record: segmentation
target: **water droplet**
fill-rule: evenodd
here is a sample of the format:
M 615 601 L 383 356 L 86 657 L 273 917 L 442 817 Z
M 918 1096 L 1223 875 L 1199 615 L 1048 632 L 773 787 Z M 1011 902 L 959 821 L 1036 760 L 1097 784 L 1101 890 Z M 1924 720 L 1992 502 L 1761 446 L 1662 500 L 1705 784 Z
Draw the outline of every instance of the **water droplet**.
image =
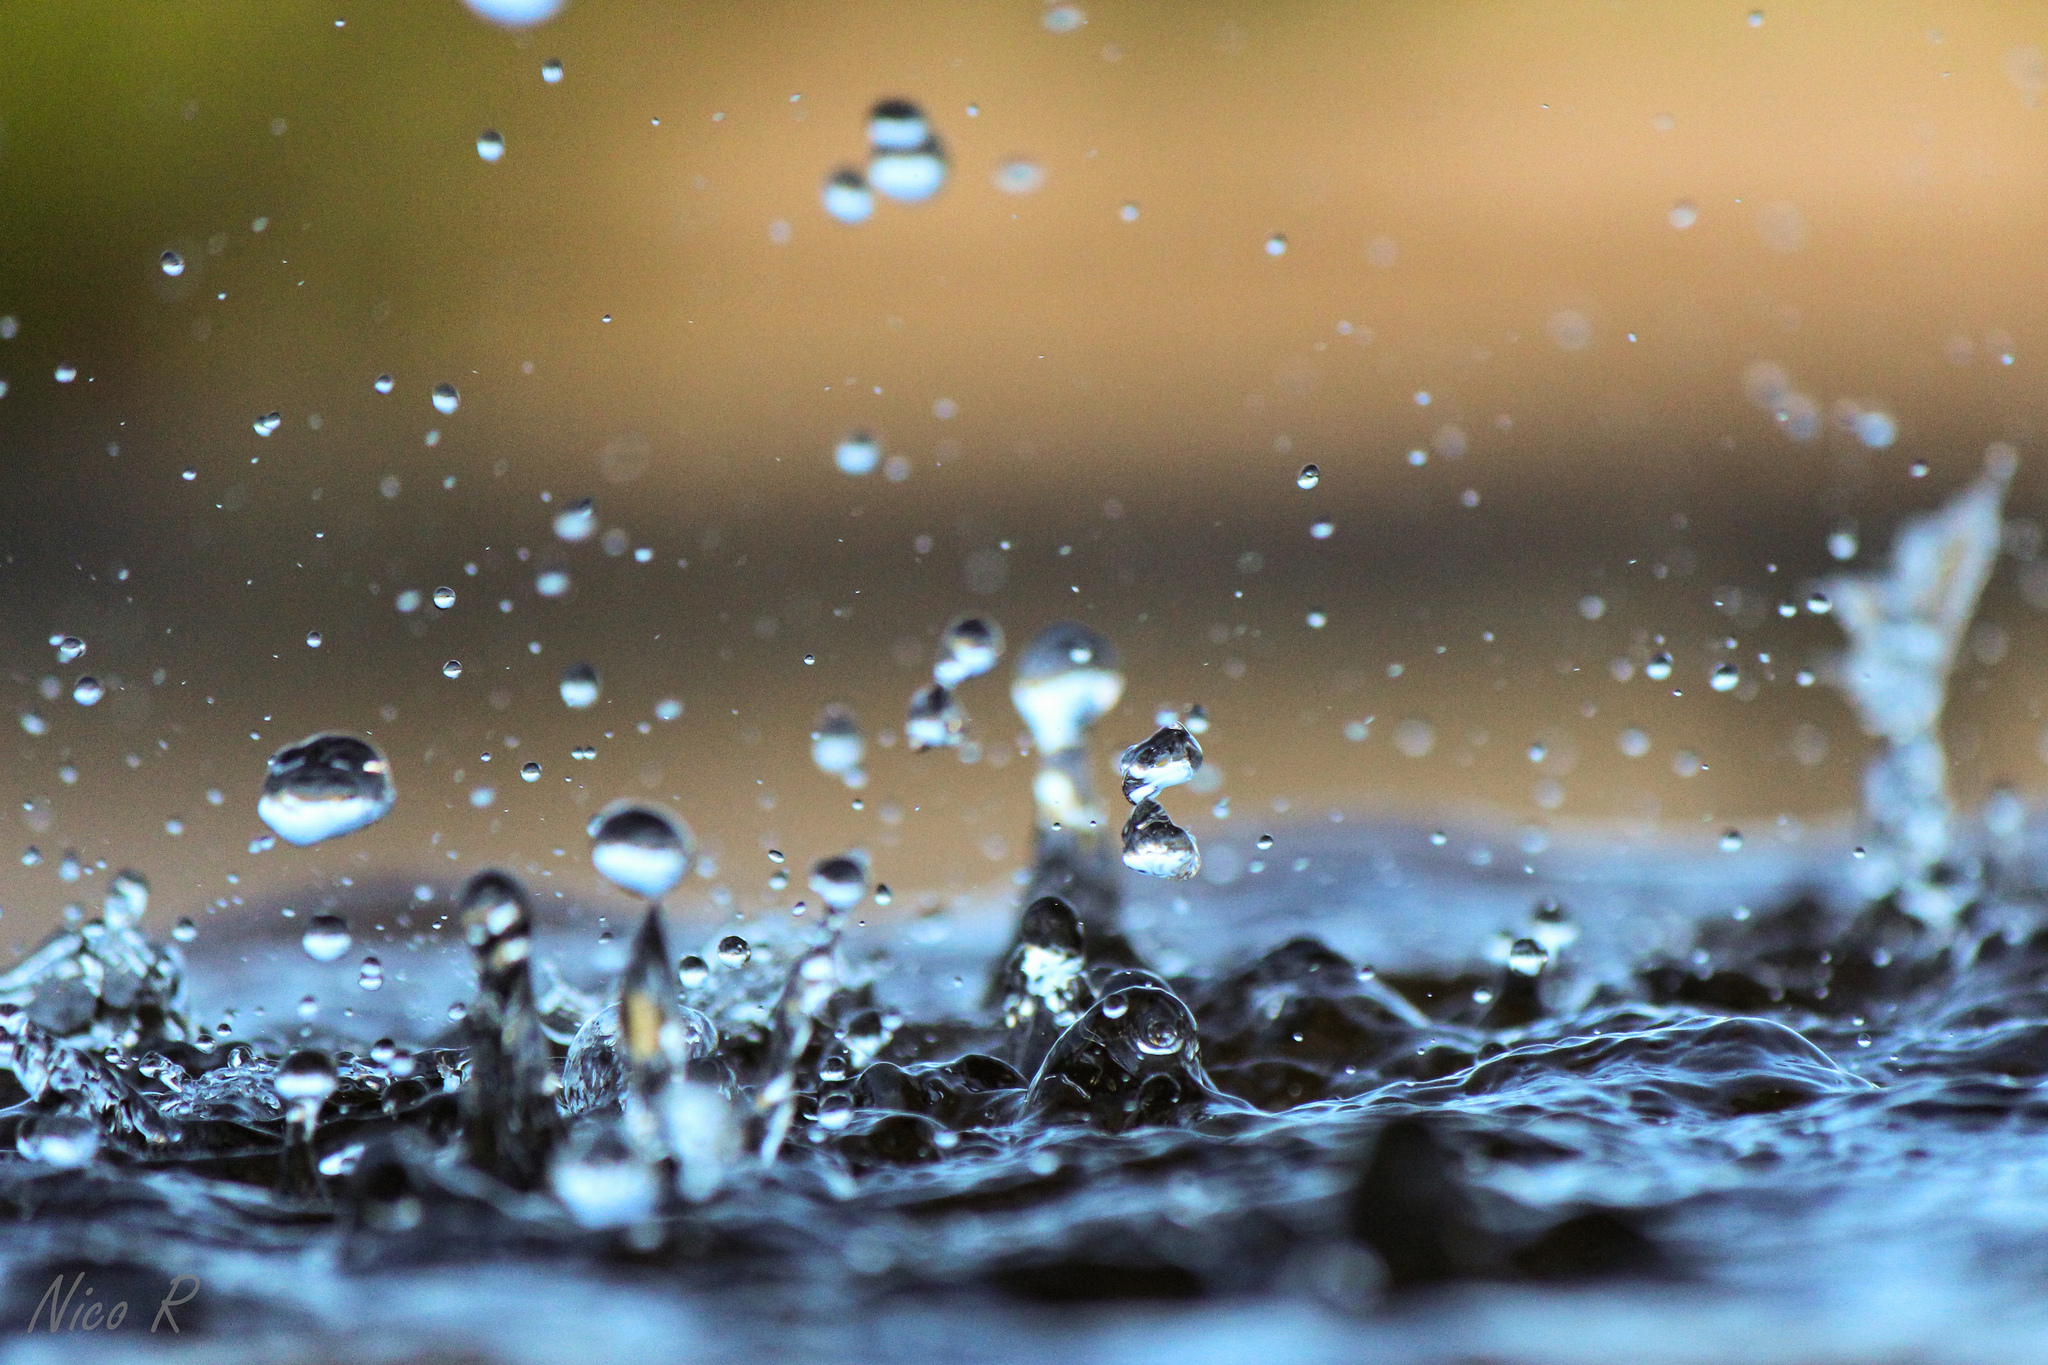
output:
M 1123 863 L 1141 874 L 1179 880 L 1191 879 L 1200 869 L 1199 851 L 1193 836 L 1173 822 L 1157 803 L 1148 799 L 1137 804 L 1123 830 Z
M 876 439 L 868 432 L 855 432 L 842 439 L 834 449 L 835 466 L 843 473 L 854 476 L 864 476 L 875 470 L 880 458 L 880 446 Z
M 189 943 L 195 940 L 198 934 L 197 926 L 190 917 L 181 917 L 175 924 L 172 930 L 172 938 L 179 943 Z
M 1296 481 L 1298 487 L 1304 490 L 1310 490 L 1318 486 L 1321 476 L 1318 466 L 1312 463 L 1304 466 L 1298 475 Z
M 73 690 L 73 699 L 79 705 L 89 707 L 101 700 L 105 694 L 105 687 L 95 678 L 90 676 L 80 677 Z
M 826 904 L 830 910 L 843 913 L 858 905 L 867 895 L 866 870 L 853 858 L 841 855 L 823 859 L 814 866 L 809 881 L 810 887 Z
M 588 824 L 593 868 L 620 888 L 652 900 L 666 894 L 688 870 L 694 843 L 686 825 L 659 810 L 629 801 L 618 801 L 604 808 Z
M 363 961 L 360 967 L 357 984 L 361 990 L 374 991 L 380 989 L 384 983 L 384 973 L 379 959 L 374 956 L 368 956 Z
M 1041 20 L 1043 27 L 1053 34 L 1065 34 L 1075 31 L 1086 23 L 1085 13 L 1079 6 L 1069 3 L 1052 5 L 1044 11 Z
M 719 959 L 724 966 L 735 969 L 745 966 L 751 957 L 751 946 L 746 939 L 738 935 L 727 935 L 720 940 L 717 949 Z
M 1680 200 L 1668 211 L 1667 220 L 1672 228 L 1683 231 L 1695 225 L 1699 216 L 1697 205 L 1689 200 Z
M 899 99 L 889 99 L 877 103 L 870 111 L 866 134 L 872 151 L 912 150 L 922 146 L 932 138 L 932 131 L 926 117 L 915 104 Z
M 1831 600 L 1824 594 L 1816 592 L 1809 596 L 1806 603 L 1807 610 L 1811 613 L 1817 615 L 1826 615 L 1832 610 Z
M 588 709 L 598 701 L 601 693 L 601 682 L 597 670 L 588 663 L 577 663 L 566 669 L 562 676 L 559 687 L 561 697 L 565 705 L 574 710 Z
M 988 673 L 1001 657 L 1005 646 L 1003 632 L 998 624 L 986 617 L 971 616 L 955 619 L 942 633 L 937 661 L 933 673 L 935 680 L 947 688 L 957 687 L 967 680 Z
M 188 482 L 196 480 L 197 476 L 197 469 L 188 467 L 181 471 L 181 478 Z
M 886 884 L 877 884 L 873 894 L 873 899 L 876 905 L 885 907 L 891 904 L 894 898 L 893 893 Z
M 1832 557 L 1841 562 L 1846 562 L 1856 557 L 1859 547 L 1857 533 L 1852 529 L 1839 529 L 1829 534 L 1827 547 Z
M 280 428 L 282 422 L 281 413 L 273 411 L 256 419 L 253 424 L 253 429 L 259 436 L 268 437 Z
M 434 590 L 432 596 L 433 603 L 438 609 L 445 610 L 451 609 L 456 603 L 457 595 L 453 587 L 441 586 Z
M 68 384 L 74 381 L 77 375 L 77 368 L 73 365 L 65 363 L 57 366 L 54 371 L 55 381 L 60 384 Z
M 542 77 L 545 83 L 552 84 L 560 83 L 564 76 L 564 70 L 563 63 L 558 59 L 547 59 L 543 64 L 541 69 Z
M 1747 17 L 1747 23 L 1751 28 L 1761 27 L 1764 22 L 1764 13 L 1760 10 L 1752 10 Z
M 63 636 L 56 642 L 56 656 L 59 664 L 70 664 L 86 652 L 87 646 L 83 640 L 74 636 Z
M 1140 216 L 1140 207 L 1135 203 L 1126 202 L 1119 210 L 1119 216 L 1123 222 L 1129 223 L 1137 221 Z
M 503 157 L 506 146 L 502 137 L 497 131 L 488 129 L 477 135 L 476 148 L 478 156 L 487 163 L 495 164 Z
M 1116 651 L 1105 637 L 1085 626 L 1067 621 L 1047 628 L 1020 654 L 1011 693 L 1013 704 L 1026 723 L 1042 756 L 1079 746 L 1085 731 L 1119 702 L 1126 681 L 1117 667 Z
M 702 986 L 709 979 L 709 968 L 704 959 L 696 955 L 687 955 L 678 960 L 677 973 L 679 984 L 686 989 L 695 989 Z
M 865 744 L 854 714 L 844 706 L 832 703 L 820 713 L 811 735 L 813 763 L 824 773 L 841 778 L 850 785 L 859 786 L 865 781 L 859 768 L 865 752 Z
M 1739 830 L 1729 829 L 1723 833 L 1719 841 L 1719 846 L 1722 851 L 1731 853 L 1738 851 L 1743 847 L 1744 841 L 1743 836 Z
M 1522 938 L 1514 941 L 1509 951 L 1506 962 L 1509 970 L 1519 976 L 1530 977 L 1538 975 L 1548 963 L 1549 953 L 1541 944 L 1530 938 Z
M 856 224 L 866 221 L 872 214 L 875 206 L 874 196 L 858 169 L 847 167 L 834 172 L 826 181 L 821 192 L 823 206 L 828 215 L 841 223 Z
M 1031 193 L 1042 187 L 1047 176 L 1043 168 L 1029 159 L 1019 157 L 1006 160 L 996 171 L 993 178 L 995 186 L 1002 192 L 1014 195 Z
M 543 770 L 541 764 L 537 762 L 528 762 L 522 766 L 520 773 L 523 780 L 529 783 L 537 782 L 542 775 Z
M 318 631 L 310 631 L 306 637 L 306 647 L 317 649 L 321 647 L 324 641 L 322 633 Z
M 453 384 L 443 382 L 435 385 L 432 391 L 432 404 L 436 410 L 445 415 L 453 414 L 459 407 L 460 399 L 458 391 Z
M 325 1053 L 315 1050 L 302 1050 L 287 1057 L 278 1067 L 273 1077 L 273 1086 L 279 1097 L 294 1105 L 305 1104 L 316 1109 L 337 1087 L 337 1077 L 332 1061 Z
M 318 914 L 311 917 L 301 939 L 301 945 L 308 956 L 319 962 L 332 962 L 347 952 L 353 942 L 348 924 L 343 918 L 330 914 Z
M 258 815 L 269 828 L 294 845 L 305 846 L 355 831 L 383 817 L 392 807 L 395 795 L 385 758 L 367 742 L 349 735 L 328 733 L 312 736 L 271 756 L 258 805 Z
M 441 670 L 444 676 L 450 679 L 458 679 L 463 671 L 461 661 L 454 659 L 450 659 L 443 665 Z
M 1710 678 L 1710 685 L 1715 692 L 1727 692 L 1732 690 L 1740 683 L 1740 671 L 1734 664 L 1724 663 L 1717 666 L 1713 671 Z
M 174 278 L 183 274 L 185 269 L 185 262 L 181 255 L 173 250 L 167 250 L 162 253 L 160 264 L 163 273 L 167 276 Z
M 373 388 L 377 393 L 387 395 L 391 393 L 395 385 L 394 377 L 387 373 L 379 375 L 373 382 Z
M 1673 669 L 1673 660 L 1669 653 L 1660 652 L 1649 660 L 1644 667 L 1645 676 L 1654 681 L 1665 681 L 1671 676 Z
M 593 499 L 585 498 L 558 513 L 553 520 L 553 530 L 558 538 L 568 543 L 579 543 L 589 538 L 596 531 L 597 519 Z
M 559 598 L 567 594 L 571 586 L 571 577 L 565 569 L 551 567 L 544 569 L 536 575 L 535 588 L 538 595 L 549 599 Z
M 1279 233 L 1273 233 L 1266 241 L 1264 247 L 1265 253 L 1271 257 L 1283 256 L 1288 251 L 1288 243 L 1286 237 Z
M 948 688 L 935 681 L 914 693 L 909 706 L 904 729 L 905 740 L 913 752 L 958 745 L 964 734 L 965 714 Z
M 1270 850 L 1274 845 L 1274 837 L 1270 834 L 1261 834 L 1255 842 L 1255 846 L 1261 851 Z
M 1180 725 L 1168 725 L 1159 729 L 1149 738 L 1124 750 L 1118 763 L 1124 797 L 1135 804 L 1156 795 L 1161 789 L 1189 782 L 1202 766 L 1203 756 L 1198 742 Z

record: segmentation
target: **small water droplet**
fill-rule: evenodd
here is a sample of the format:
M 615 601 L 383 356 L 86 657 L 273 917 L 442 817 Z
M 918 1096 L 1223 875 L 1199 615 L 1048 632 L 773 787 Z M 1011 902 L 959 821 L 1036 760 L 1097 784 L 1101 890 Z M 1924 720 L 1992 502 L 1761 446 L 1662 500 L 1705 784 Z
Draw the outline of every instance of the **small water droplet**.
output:
M 880 444 L 872 434 L 862 431 L 849 434 L 839 442 L 834 451 L 834 463 L 842 473 L 853 476 L 863 476 L 872 472 L 878 465 L 880 458 Z
M 392 392 L 395 385 L 394 377 L 387 373 L 379 375 L 373 382 L 373 388 L 377 393 L 387 395 Z
M 1177 786 L 1192 780 L 1202 766 L 1203 756 L 1199 744 L 1186 729 L 1178 725 L 1163 726 L 1147 739 L 1124 750 L 1117 761 L 1123 793 L 1134 804 L 1148 799 L 1167 787 Z
M 523 780 L 529 783 L 537 782 L 543 774 L 542 764 L 530 761 L 522 766 L 520 773 Z
M 1255 847 L 1261 851 L 1270 850 L 1274 845 L 1274 837 L 1270 834 L 1261 834 L 1255 842 Z
M 435 385 L 432 391 L 432 404 L 436 410 L 445 415 L 453 414 L 459 407 L 460 399 L 458 391 L 453 384 L 443 382 Z
M 1173 822 L 1156 802 L 1146 799 L 1136 805 L 1123 830 L 1123 863 L 1132 869 L 1146 875 L 1182 880 L 1194 877 L 1200 868 L 1200 854 L 1193 836 Z
M 558 538 L 568 543 L 580 543 L 594 534 L 597 526 L 597 517 L 593 499 L 585 498 L 557 513 L 553 520 L 553 530 Z
M 175 278 L 183 274 L 185 269 L 185 262 L 181 255 L 174 250 L 167 250 L 162 253 L 160 264 L 163 273 L 167 276 Z
M 487 129 L 478 135 L 476 142 L 477 155 L 487 163 L 495 164 L 503 157 L 505 149 L 503 137 L 497 131 Z
M 281 427 L 282 419 L 280 412 L 273 411 L 256 419 L 253 424 L 253 429 L 259 436 L 268 437 L 277 431 Z
M 307 635 L 305 640 L 307 647 L 317 649 L 321 647 L 324 641 L 322 633 L 318 631 L 310 631 Z
M 1670 654 L 1661 652 L 1654 656 L 1645 664 L 1644 671 L 1645 676 L 1654 681 L 1665 681 L 1671 676 L 1673 669 L 1673 661 Z
M 1274 233 L 1266 240 L 1264 248 L 1267 255 L 1271 257 L 1281 257 L 1288 251 L 1288 242 L 1286 237 L 1279 233 Z
M 1806 603 L 1806 607 L 1809 612 L 1816 615 L 1826 615 L 1832 610 L 1831 600 L 1824 594 L 1816 592 L 1809 596 Z
M 1296 481 L 1298 487 L 1304 490 L 1310 490 L 1318 486 L 1321 476 L 1318 466 L 1312 463 L 1304 466 L 1297 476 Z
M 457 599 L 456 591 L 450 586 L 440 586 L 433 591 L 431 600 L 436 608 L 443 610 L 451 609 L 456 603 Z
M 74 636 L 63 636 L 56 643 L 56 654 L 59 664 L 70 664 L 86 652 L 87 646 L 83 640 Z
M 1005 648 L 1004 634 L 997 623 L 985 617 L 969 616 L 956 619 L 948 625 L 942 634 L 933 675 L 936 681 L 948 688 L 953 688 L 970 679 L 985 674 L 995 667 Z
M 357 984 L 361 990 L 374 991 L 380 989 L 384 983 L 384 973 L 380 960 L 373 955 L 364 959 L 360 967 Z
M 826 179 L 821 194 L 823 206 L 828 215 L 841 223 L 858 224 L 871 217 L 875 206 L 874 196 L 861 172 L 851 167 L 843 167 Z
M 181 917 L 172 928 L 172 936 L 178 943 L 188 943 L 194 941 L 198 934 L 197 926 L 190 917 Z
M 1743 847 L 1744 841 L 1743 836 L 1739 830 L 1729 829 L 1723 833 L 1719 841 L 1719 845 L 1722 851 L 1731 853 L 1738 851 Z
M 1516 939 L 1509 951 L 1506 964 L 1511 972 L 1521 976 L 1529 977 L 1538 975 L 1549 962 L 1549 953 L 1541 944 L 1530 938 Z
M 1710 677 L 1710 685 L 1714 691 L 1724 693 L 1732 690 L 1740 683 L 1740 671 L 1734 664 L 1724 663 L 1716 667 Z
M 547 59 L 543 64 L 541 69 L 542 77 L 545 83 L 552 84 L 560 83 L 564 77 L 564 70 L 563 63 L 558 59 Z
M 73 699 L 79 705 L 89 707 L 101 700 L 105 694 L 105 688 L 96 678 L 89 676 L 79 678 L 73 690 Z
M 696 955 L 687 955 L 678 960 L 677 973 L 679 984 L 686 989 L 695 989 L 702 986 L 709 978 L 709 968 L 704 959 Z
M 442 674 L 449 679 L 457 679 L 461 676 L 463 669 L 461 662 L 455 659 L 449 659 L 442 667 Z
M 752 952 L 751 946 L 746 939 L 738 935 L 727 935 L 720 940 L 717 949 L 718 957 L 724 966 L 736 969 L 745 965 L 750 960 Z

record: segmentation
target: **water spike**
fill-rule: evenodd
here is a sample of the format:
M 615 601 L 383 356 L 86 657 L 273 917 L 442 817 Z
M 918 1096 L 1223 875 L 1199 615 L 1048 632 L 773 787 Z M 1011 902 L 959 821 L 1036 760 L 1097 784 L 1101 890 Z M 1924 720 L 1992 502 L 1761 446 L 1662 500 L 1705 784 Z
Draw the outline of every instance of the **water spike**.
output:
M 1119 875 L 1107 818 L 1097 802 L 1086 743 L 1089 728 L 1120 701 L 1124 685 L 1113 644 L 1097 632 L 1078 623 L 1062 622 L 1045 629 L 1020 653 L 1011 690 L 1012 702 L 1032 733 L 1040 764 L 1033 782 L 1035 817 L 1035 863 L 1023 899 L 1027 905 L 1048 894 L 1060 897 L 1078 913 L 1095 955 L 1130 955 L 1117 930 L 1120 906 Z
M 1851 646 L 1832 671 L 1831 680 L 1852 699 L 1867 732 L 1885 740 L 1885 749 L 1865 769 L 1865 814 L 1874 827 L 1873 854 L 1857 866 L 1862 889 L 1873 898 L 1897 891 L 1903 908 L 1929 925 L 1945 928 L 1980 889 L 1981 875 L 1950 867 L 1952 807 L 1940 726 L 1949 675 L 2001 545 L 2003 501 L 2018 461 L 2012 447 L 1999 443 L 1989 448 L 1982 475 L 1940 510 L 1908 520 L 1895 536 L 1889 570 L 1881 574 L 1833 577 L 1821 585 Z
M 1020 920 L 1017 941 L 992 982 L 992 994 L 1010 1036 L 1008 1055 L 1024 1072 L 1035 1071 L 1064 1029 L 1070 1027 L 1094 1000 L 1086 975 L 1084 930 L 1072 907 L 1055 896 L 1045 896 L 1031 903 Z
M 480 1168 L 523 1190 L 539 1185 L 560 1127 L 548 1041 L 535 1001 L 530 971 L 533 920 L 525 889 L 509 874 L 489 869 L 471 878 L 460 900 L 460 924 L 477 963 L 478 987 L 463 1023 L 469 1041 L 470 1073 L 460 1095 L 465 1138 L 472 1161 Z
M 816 1032 L 817 1022 L 840 985 L 833 942 L 804 952 L 792 965 L 775 1008 L 765 1081 L 755 1096 L 755 1109 L 765 1120 L 758 1153 L 763 1161 L 773 1163 L 794 1119 L 799 1088 L 799 1074 Z

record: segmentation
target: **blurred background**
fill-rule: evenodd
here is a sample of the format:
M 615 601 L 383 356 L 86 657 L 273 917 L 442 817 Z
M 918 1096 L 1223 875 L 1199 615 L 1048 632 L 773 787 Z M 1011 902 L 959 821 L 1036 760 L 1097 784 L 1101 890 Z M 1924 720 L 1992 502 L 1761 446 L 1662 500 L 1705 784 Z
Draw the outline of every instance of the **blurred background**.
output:
M 1053 620 L 1083 620 L 1118 643 L 1130 686 L 1097 737 L 1104 756 L 1147 734 L 1160 707 L 1206 706 L 1211 778 L 1168 799 L 1228 881 L 1265 830 L 1340 816 L 1504 831 L 1531 858 L 1554 833 L 1784 840 L 1852 818 L 1868 739 L 1817 671 L 1841 635 L 1803 604 L 1819 575 L 1881 564 L 1896 523 L 1967 483 L 1994 440 L 2020 450 L 2011 536 L 1953 688 L 1947 726 L 1958 794 L 2041 789 L 2048 560 L 2038 566 L 2048 177 L 2048 17 L 2028 4 L 1487 3 L 641 3 L 583 0 L 522 28 L 444 0 L 225 0 L 178 6 L 8 4 L 0 111 L 0 636 L 9 709 L 0 780 L 15 811 L 0 874 L 0 944 L 26 945 L 129 865 L 151 878 L 164 919 L 452 885 L 491 862 L 601 914 L 632 908 L 590 872 L 583 822 L 615 796 L 659 800 L 693 825 L 708 857 L 670 905 L 712 917 L 786 912 L 813 858 L 859 847 L 898 894 L 888 916 L 1008 894 L 1029 852 L 1029 770 L 1003 667 L 961 690 L 973 742 L 960 752 L 906 753 L 902 715 L 949 617 L 985 612 L 1020 646 Z M 271 751 L 323 728 L 366 733 L 392 757 L 399 805 L 382 823 L 314 849 L 264 848 L 254 801 Z M 825 211 L 827 177 L 866 160 L 868 110 L 885 97 L 915 101 L 944 150 L 943 188 L 847 224 Z M 810 731 L 827 703 L 850 706 L 869 739 L 868 784 L 856 792 L 812 765 Z M 594 708 L 563 705 L 562 670 L 587 661 L 603 678 Z M 872 472 L 842 473 L 834 447 L 863 430 L 880 444 Z M 588 497 L 595 534 L 566 543 L 552 519 Z M 770 847 L 800 871 L 774 890 Z

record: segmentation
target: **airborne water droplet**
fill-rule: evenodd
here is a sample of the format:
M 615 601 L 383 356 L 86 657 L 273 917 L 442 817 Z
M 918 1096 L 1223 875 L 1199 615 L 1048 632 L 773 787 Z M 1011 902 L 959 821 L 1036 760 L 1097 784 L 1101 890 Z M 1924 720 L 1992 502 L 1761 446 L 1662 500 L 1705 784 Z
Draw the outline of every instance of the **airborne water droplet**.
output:
M 281 425 L 282 420 L 280 412 L 273 411 L 258 418 L 253 424 L 253 429 L 259 436 L 268 437 L 278 430 Z
M 181 917 L 175 924 L 172 930 L 172 938 L 179 943 L 188 943 L 194 941 L 198 934 L 197 926 L 190 917 Z
M 1200 869 L 1199 851 L 1193 836 L 1173 822 L 1156 802 L 1147 799 L 1137 804 L 1124 828 L 1122 857 L 1125 865 L 1145 875 L 1181 880 L 1192 878 Z
M 682 957 L 677 963 L 677 973 L 679 984 L 686 989 L 695 989 L 700 987 L 709 979 L 709 968 L 707 963 L 699 956 L 693 954 Z
M 1732 690 L 1740 683 L 1740 673 L 1738 668 L 1731 664 L 1723 663 L 1715 668 L 1710 679 L 1711 688 L 1717 692 L 1727 692 Z
M 347 952 L 353 941 L 348 924 L 343 918 L 330 914 L 318 914 L 311 918 L 301 940 L 302 947 L 308 956 L 319 962 L 332 962 Z
M 1298 475 L 1296 481 L 1298 487 L 1304 490 L 1309 490 L 1318 486 L 1321 477 L 1319 467 L 1312 463 L 1304 466 Z
M 1013 704 L 1025 721 L 1041 754 L 1056 753 L 1080 745 L 1085 730 L 1116 705 L 1123 693 L 1124 679 L 1109 641 L 1086 626 L 1069 622 L 1048 627 L 1020 654 L 1011 693 Z
M 185 263 L 181 255 L 173 250 L 165 250 L 160 259 L 161 270 L 166 276 L 175 277 L 182 275 L 185 269 Z
M 61 664 L 67 664 L 75 660 L 86 652 L 87 644 L 76 636 L 64 636 L 56 643 L 57 661 Z
M 432 391 L 432 403 L 435 409 L 445 415 L 453 414 L 459 407 L 460 399 L 458 391 L 453 384 L 443 382 L 435 385 Z
M 859 904 L 867 892 L 865 871 L 856 859 L 842 855 L 824 859 L 814 866 L 808 883 L 832 911 L 845 912 Z
M 374 991 L 380 989 L 384 983 L 384 975 L 380 960 L 374 956 L 364 958 L 360 968 L 357 983 L 360 989 L 367 991 Z
M 317 649 L 321 647 L 324 641 L 322 633 L 318 631 L 310 631 L 306 637 L 306 647 Z
M 374 390 L 380 394 L 387 395 L 392 392 L 395 385 L 394 377 L 387 373 L 379 375 L 373 383 Z
M 872 214 L 874 209 L 874 196 L 860 172 L 848 166 L 837 171 L 827 179 L 821 193 L 823 206 L 828 215 L 841 223 L 856 224 L 866 221 Z
M 79 679 L 73 690 L 73 699 L 79 705 L 89 707 L 94 705 L 104 697 L 105 689 L 95 677 L 87 676 Z
M 1673 670 L 1673 661 L 1670 654 L 1661 652 L 1649 659 L 1644 668 L 1644 675 L 1654 681 L 1663 681 L 1669 678 Z
M 880 447 L 875 437 L 864 431 L 846 435 L 835 448 L 834 455 L 835 466 L 843 473 L 853 476 L 863 476 L 872 472 L 880 460 Z
M 559 684 L 560 695 L 565 705 L 574 710 L 588 709 L 600 699 L 601 683 L 597 670 L 589 663 L 576 663 L 565 670 Z
M 1005 644 L 1000 625 L 986 618 L 969 616 L 957 619 L 946 628 L 941 638 L 938 658 L 933 674 L 936 681 L 948 688 L 958 687 L 964 681 L 988 673 L 1001 657 Z
M 442 610 L 452 609 L 457 600 L 457 595 L 453 587 L 441 586 L 433 590 L 432 599 L 434 606 Z
M 595 532 L 597 521 L 593 499 L 585 498 L 558 513 L 553 520 L 553 531 L 559 539 L 571 543 L 579 543 L 587 539 Z
M 685 824 L 659 810 L 629 801 L 618 801 L 598 813 L 589 824 L 594 869 L 617 886 L 651 900 L 666 894 L 682 877 L 691 861 L 693 839 Z
M 1118 763 L 1124 796 L 1135 804 L 1156 795 L 1161 789 L 1189 782 L 1200 769 L 1203 759 L 1201 748 L 1187 730 L 1176 724 L 1161 728 L 1147 739 L 1124 750 Z
M 352 736 L 329 733 L 312 736 L 271 756 L 258 805 L 258 815 L 269 828 L 294 845 L 305 846 L 360 829 L 389 813 L 395 798 L 386 760 L 372 745 Z
M 717 952 L 721 963 L 727 967 L 736 969 L 745 965 L 751 958 L 751 945 L 740 935 L 727 935 L 719 941 Z
M 549 59 L 543 62 L 541 70 L 544 83 L 555 84 L 562 82 L 564 75 L 563 63 L 558 59 Z
M 497 131 L 488 129 L 480 133 L 476 141 L 476 149 L 479 157 L 487 163 L 495 164 L 503 157 L 506 146 L 502 137 Z
M 1723 833 L 1719 841 L 1719 845 L 1722 851 L 1731 853 L 1738 851 L 1743 847 L 1744 841 L 1743 836 L 1739 830 L 1729 829 Z
M 444 676 L 450 679 L 457 679 L 461 676 L 463 669 L 461 662 L 455 659 L 449 659 L 443 666 L 441 670 Z
M 542 775 L 543 770 L 541 764 L 537 762 L 528 762 L 522 766 L 520 771 L 522 779 L 529 783 L 537 782 Z

